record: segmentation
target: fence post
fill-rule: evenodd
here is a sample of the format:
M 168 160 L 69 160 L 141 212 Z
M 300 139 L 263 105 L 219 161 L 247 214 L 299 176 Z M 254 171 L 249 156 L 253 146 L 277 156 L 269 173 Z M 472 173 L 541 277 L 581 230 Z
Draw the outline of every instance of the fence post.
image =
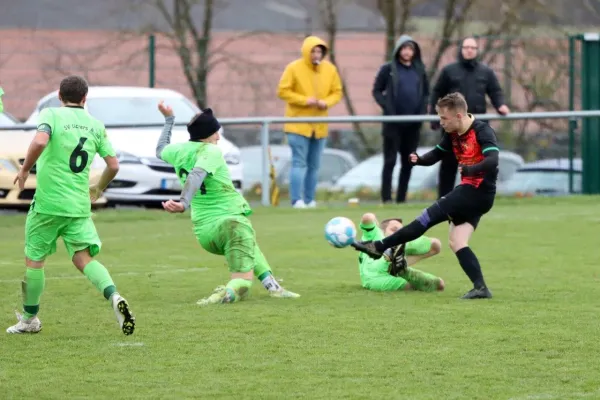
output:
M 155 71 L 156 49 L 155 34 L 150 34 L 148 38 L 148 59 L 149 85 L 150 89 L 155 87 Z
M 596 33 L 585 33 L 582 37 L 582 76 L 581 80 L 582 92 L 582 110 L 596 110 L 600 108 L 600 71 L 597 66 L 600 65 L 600 34 Z M 582 159 L 583 165 L 582 178 L 583 194 L 600 194 L 600 161 L 598 158 L 598 152 L 600 148 L 600 120 L 597 118 L 586 118 L 582 124 Z
M 270 183 L 269 172 L 270 162 L 268 153 L 269 139 L 269 127 L 270 123 L 265 120 L 262 125 L 261 134 L 262 156 L 262 173 L 261 196 L 261 204 L 264 206 L 270 206 Z
M 569 111 L 573 111 L 575 106 L 575 56 L 576 36 L 570 35 L 568 36 L 569 43 Z M 569 119 L 568 146 L 569 172 L 569 193 L 574 194 L 574 159 L 575 137 L 575 131 L 577 127 L 577 120 L 571 116 Z

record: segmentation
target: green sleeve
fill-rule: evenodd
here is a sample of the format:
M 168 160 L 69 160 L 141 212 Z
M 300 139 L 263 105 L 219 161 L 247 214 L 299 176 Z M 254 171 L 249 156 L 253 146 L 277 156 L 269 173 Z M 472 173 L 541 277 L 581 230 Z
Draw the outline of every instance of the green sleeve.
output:
M 40 113 L 38 117 L 37 130 L 41 132 L 45 132 L 51 135 L 54 130 L 55 121 L 54 114 L 51 108 L 44 108 Z
M 108 138 L 106 131 L 104 127 L 102 127 L 102 133 L 100 137 L 98 148 L 98 153 L 102 158 L 110 156 L 112 157 L 116 156 L 116 154 L 110 141 Z
M 207 144 L 199 150 L 194 168 L 200 168 L 204 170 L 209 174 L 214 174 L 218 168 L 222 167 L 225 162 L 221 150 L 215 145 L 211 144 Z
M 3 112 L 4 109 L 2 100 L 2 96 L 4 93 L 3 89 L 0 86 L 0 112 Z
M 384 238 L 383 231 L 375 224 L 370 224 L 366 225 L 361 223 L 359 227 L 362 233 L 362 241 L 371 241 L 380 240 Z
M 176 147 L 174 144 L 170 144 L 166 146 L 165 146 L 161 152 L 160 155 L 161 159 L 166 162 L 172 165 L 174 165 L 177 151 L 176 152 Z

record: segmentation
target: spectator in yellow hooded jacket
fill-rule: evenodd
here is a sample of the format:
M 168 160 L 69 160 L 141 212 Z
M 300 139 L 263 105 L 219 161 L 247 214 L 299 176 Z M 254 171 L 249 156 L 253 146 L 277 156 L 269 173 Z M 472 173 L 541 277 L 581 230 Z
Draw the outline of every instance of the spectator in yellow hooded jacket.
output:
M 285 117 L 319 117 L 328 115 L 328 110 L 340 101 L 342 97 L 342 84 L 336 67 L 330 62 L 324 59 L 327 54 L 328 48 L 323 40 L 315 36 L 309 36 L 304 41 L 301 49 L 302 57 L 288 64 L 283 73 L 278 86 L 278 95 L 286 104 Z M 290 196 L 292 205 L 296 208 L 316 207 L 315 197 L 321 158 L 328 133 L 328 127 L 326 123 L 288 123 L 283 126 L 292 152 L 292 166 L 290 172 Z

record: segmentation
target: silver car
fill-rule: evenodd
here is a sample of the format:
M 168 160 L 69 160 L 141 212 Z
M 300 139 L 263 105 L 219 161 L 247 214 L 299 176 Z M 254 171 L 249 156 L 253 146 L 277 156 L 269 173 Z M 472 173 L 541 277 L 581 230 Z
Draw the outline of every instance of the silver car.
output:
M 322 156 L 318 179 L 318 188 L 328 188 L 338 179 L 358 164 L 357 160 L 351 153 L 337 149 L 325 148 Z M 244 166 L 243 175 L 243 187 L 248 189 L 262 181 L 262 146 L 250 146 L 240 148 L 242 162 Z M 288 187 L 291 164 L 291 149 L 285 145 L 270 145 L 272 160 L 276 173 L 277 184 Z
M 569 160 L 565 158 L 560 159 L 552 159 L 540 160 L 525 164 L 508 180 L 499 185 L 497 192 L 501 195 L 518 197 L 541 196 L 557 196 L 569 194 Z M 582 161 L 579 157 L 573 160 L 573 189 L 575 193 L 582 193 Z
M 351 170 L 338 180 L 334 186 L 334 190 L 349 192 L 353 192 L 363 188 L 367 188 L 373 191 L 380 191 L 381 181 L 381 173 L 383 166 L 383 155 L 380 153 L 365 160 Z M 408 189 L 408 193 L 414 193 L 429 190 L 436 190 L 438 181 L 439 170 L 440 162 L 430 167 L 418 166 L 413 167 Z M 509 151 L 500 151 L 499 156 L 499 176 L 498 181 L 501 182 L 509 179 L 524 162 L 523 158 L 517 154 Z M 396 191 L 399 176 L 400 164 L 399 158 L 393 173 L 392 182 L 392 189 Z M 420 147 L 416 150 L 418 154 L 423 154 L 431 150 L 433 147 Z M 460 177 L 457 173 L 456 186 L 460 181 Z

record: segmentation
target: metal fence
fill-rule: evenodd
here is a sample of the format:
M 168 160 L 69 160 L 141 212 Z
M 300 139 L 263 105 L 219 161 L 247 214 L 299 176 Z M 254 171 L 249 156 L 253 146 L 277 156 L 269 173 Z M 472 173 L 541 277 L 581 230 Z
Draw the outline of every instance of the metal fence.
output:
M 270 130 L 272 126 L 292 122 L 314 123 L 323 122 L 331 124 L 338 123 L 350 123 L 354 122 L 363 123 L 373 122 L 377 123 L 390 122 L 425 122 L 438 121 L 438 117 L 431 115 L 415 115 L 411 116 L 367 116 L 317 117 L 295 118 L 273 117 L 229 118 L 224 118 L 219 120 L 222 125 L 256 125 L 261 126 L 260 140 L 263 152 L 262 159 L 262 165 L 261 202 L 263 206 L 270 206 L 270 188 L 268 147 L 270 143 Z M 569 147 L 568 151 L 569 165 L 569 190 L 573 194 L 573 162 L 575 155 L 575 139 L 578 122 L 585 118 L 600 118 L 600 110 L 592 110 L 590 111 L 567 111 L 520 113 L 512 113 L 506 116 L 501 116 L 497 114 L 489 114 L 475 115 L 480 119 L 489 121 L 508 120 L 529 120 L 562 119 L 569 121 Z M 106 124 L 106 129 L 133 128 L 162 128 L 161 124 L 112 125 Z M 0 131 L 25 130 L 35 130 L 36 126 L 19 125 L 11 127 L 0 127 Z M 175 126 L 186 126 L 186 122 L 176 122 Z

